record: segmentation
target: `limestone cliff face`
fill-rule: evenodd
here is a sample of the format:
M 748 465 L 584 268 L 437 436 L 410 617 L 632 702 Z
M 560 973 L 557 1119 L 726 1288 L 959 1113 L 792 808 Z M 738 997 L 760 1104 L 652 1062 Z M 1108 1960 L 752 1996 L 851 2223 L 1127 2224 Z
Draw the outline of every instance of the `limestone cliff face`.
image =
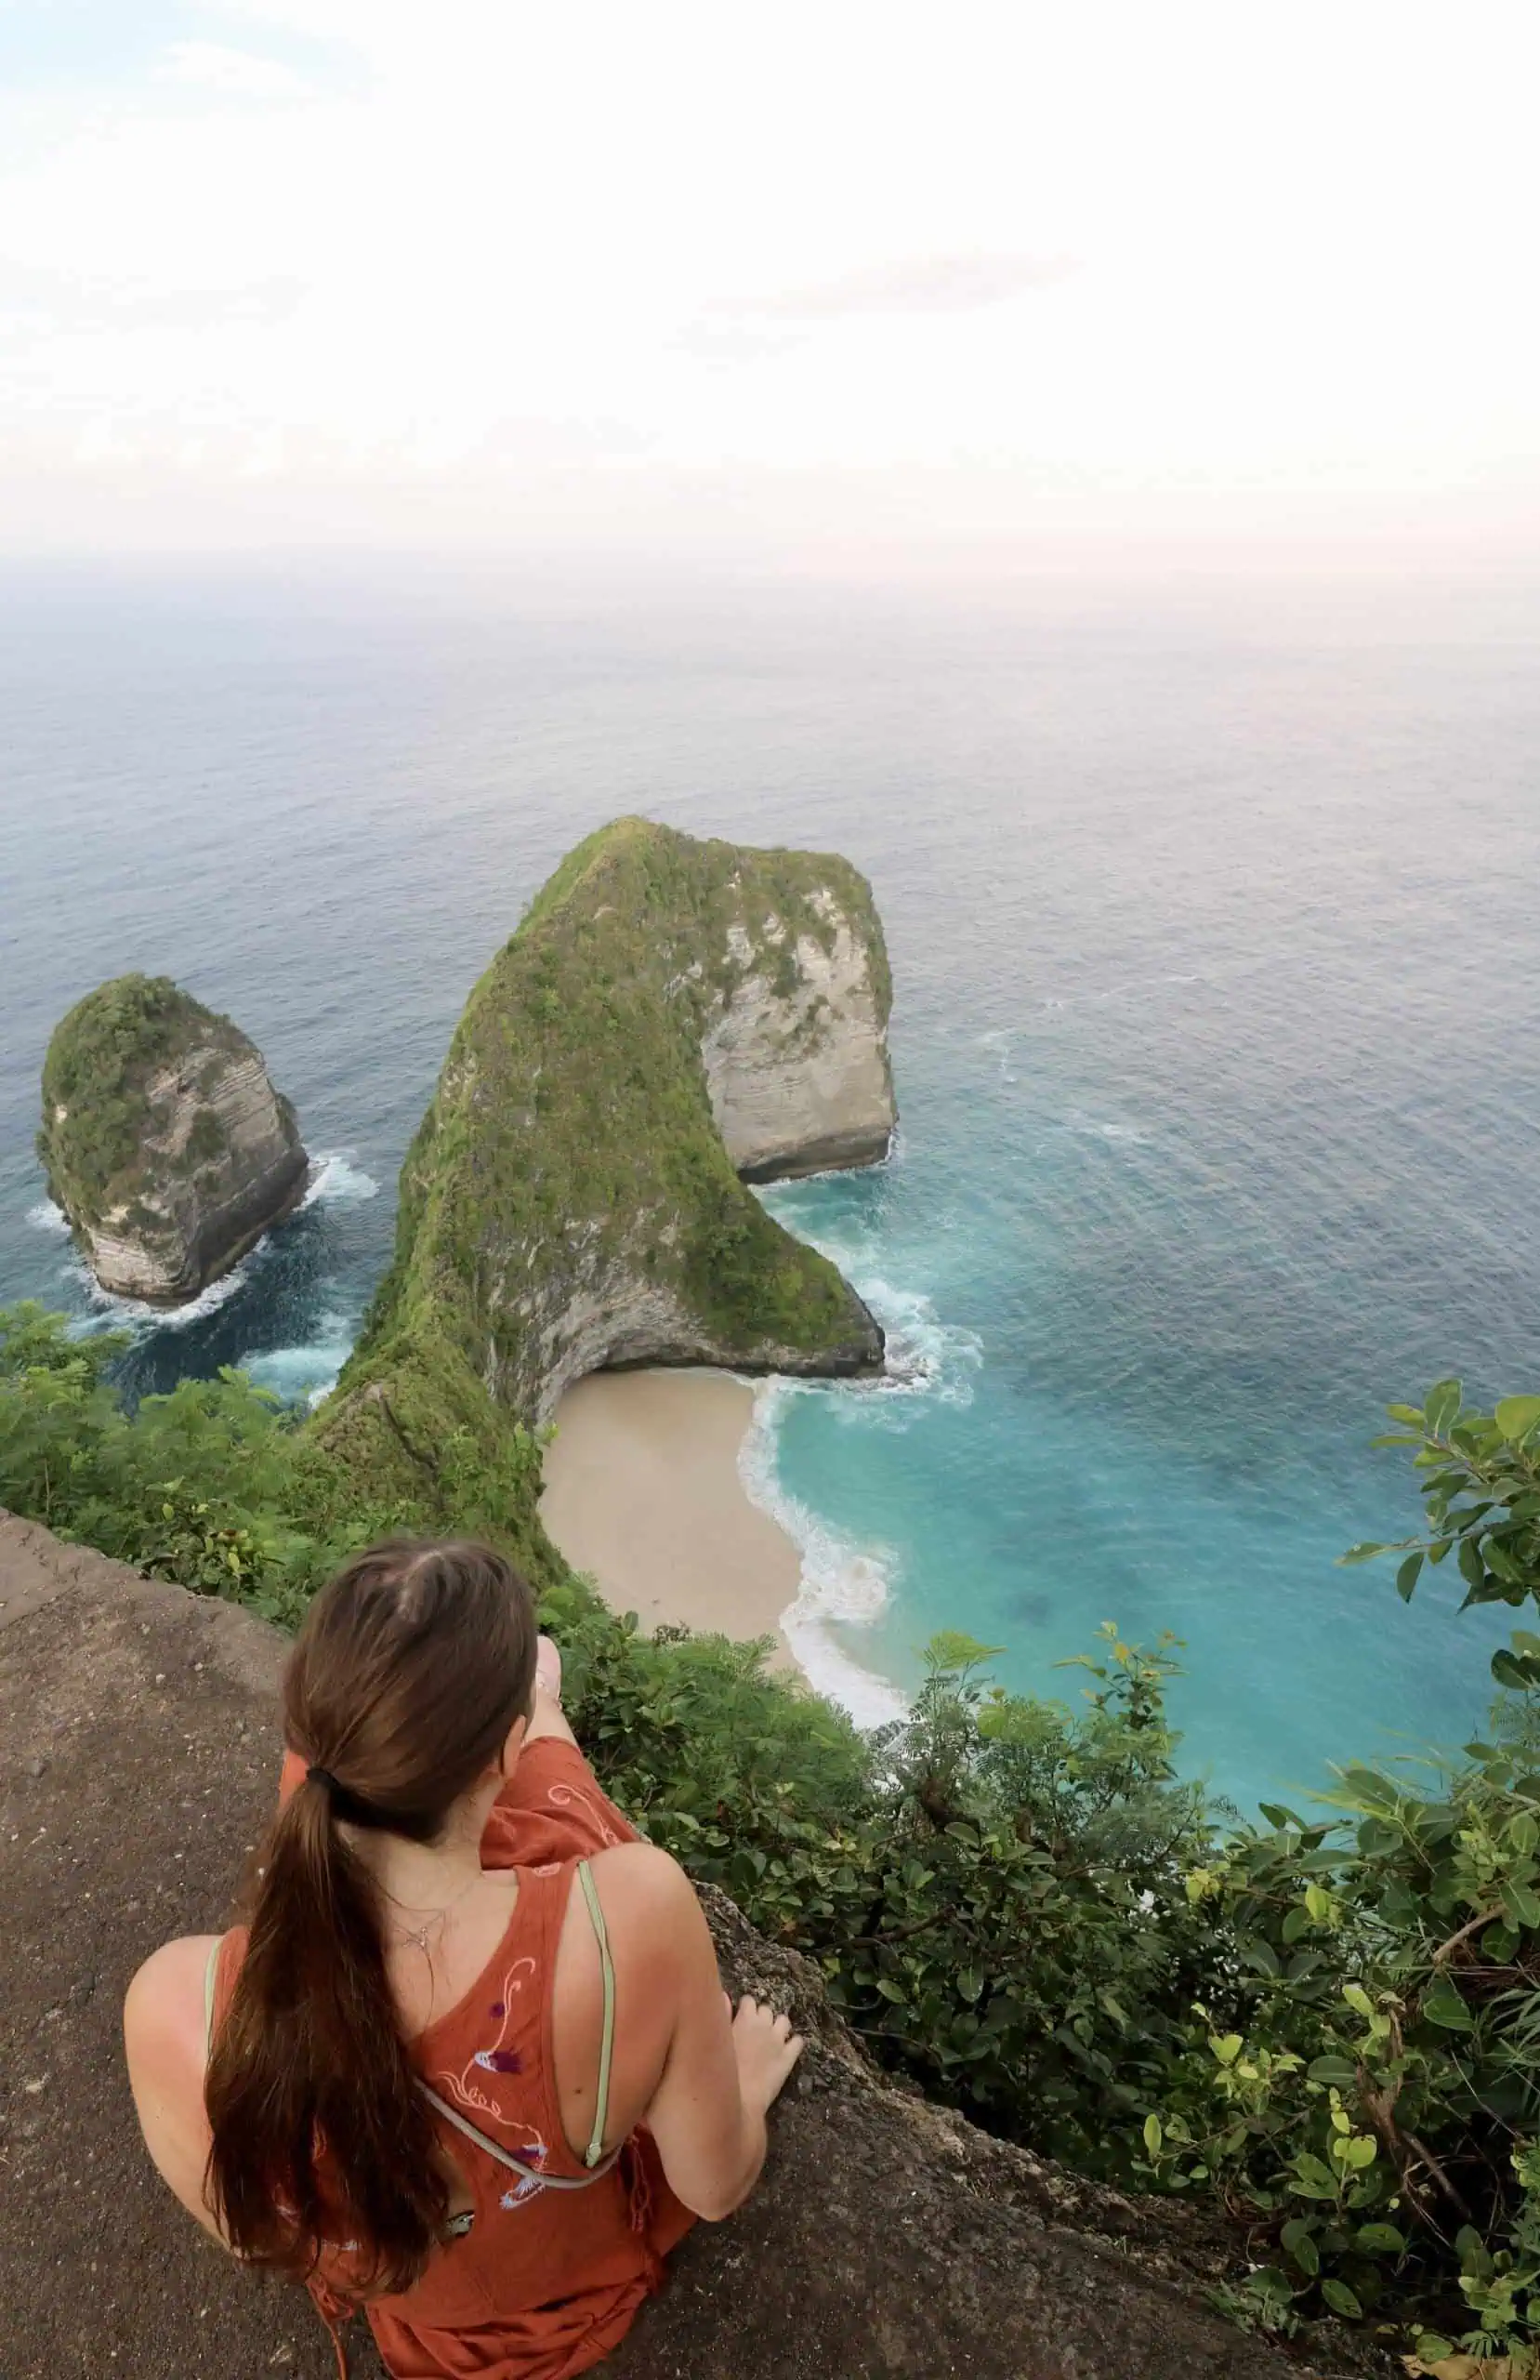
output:
M 99 1283 L 113 1293 L 168 1306 L 187 1302 L 227 1270 L 302 1196 L 309 1167 L 291 1106 L 274 1091 L 258 1051 L 230 1021 L 205 1009 L 168 980 L 133 975 L 106 984 L 72 1010 L 55 1031 L 45 1064 L 43 1125 L 38 1141 L 52 1196 L 65 1213 Z
M 773 916 L 762 920 L 757 944 L 741 923 L 729 927 L 729 947 L 735 972 L 717 998 L 702 1039 L 702 1055 L 714 1117 L 730 1158 L 744 1180 L 755 1182 L 869 1164 L 887 1155 L 897 1117 L 888 1048 L 886 984 L 877 982 L 876 952 L 864 920 L 849 916 L 833 891 L 821 885 L 809 898 L 824 932 L 796 932 Z
M 396 1259 L 319 1432 L 357 1463 L 410 1441 L 419 1468 L 449 1433 L 483 1430 L 486 1395 L 524 1426 L 546 1421 L 569 1382 L 600 1367 L 696 1362 L 751 1371 L 844 1376 L 881 1368 L 882 1329 L 833 1265 L 772 1221 L 743 1180 L 867 1161 L 886 1153 L 894 1116 L 886 1039 L 890 990 L 880 925 L 865 880 L 839 858 L 699 841 L 640 820 L 624 820 L 592 837 L 565 861 L 473 993 L 402 1174 Z

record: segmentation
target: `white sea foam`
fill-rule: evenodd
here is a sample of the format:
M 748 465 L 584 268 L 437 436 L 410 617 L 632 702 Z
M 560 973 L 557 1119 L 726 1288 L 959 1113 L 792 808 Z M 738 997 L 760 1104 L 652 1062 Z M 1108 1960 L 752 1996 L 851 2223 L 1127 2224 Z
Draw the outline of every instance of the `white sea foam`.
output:
M 302 1210 L 319 1204 L 337 1205 L 360 1203 L 377 1196 L 378 1183 L 352 1162 L 349 1151 L 320 1153 L 312 1158 L 309 1181 L 301 1203 Z
M 888 1599 L 892 1554 L 886 1548 L 861 1548 L 826 1525 L 781 1485 L 776 1465 L 775 1421 L 785 1397 L 796 1392 L 796 1384 L 778 1382 L 758 1386 L 752 1422 L 739 1455 L 740 1474 L 749 1498 L 773 1517 L 798 1548 L 802 1572 L 797 1598 L 782 1616 L 782 1626 L 801 1668 L 816 1688 L 845 1708 L 861 1726 L 876 1726 L 905 1716 L 908 1704 L 896 1685 L 851 1657 L 832 1634 L 833 1626 L 870 1627 L 881 1617 Z
M 1068 1110 L 1061 1129 L 1083 1136 L 1099 1139 L 1111 1144 L 1125 1144 L 1139 1146 L 1150 1146 L 1151 1135 L 1139 1126 L 1120 1120 L 1096 1117 L 1078 1108 Z
M 883 1327 L 888 1344 L 885 1373 L 873 1380 L 842 1383 L 833 1391 L 819 1383 L 814 1393 L 833 1395 L 834 1409 L 843 1416 L 871 1418 L 866 1400 L 875 1400 L 888 1426 L 908 1426 L 907 1400 L 925 1395 L 950 1405 L 967 1406 L 973 1399 L 975 1377 L 982 1360 L 982 1342 L 974 1330 L 942 1320 L 929 1294 L 894 1283 L 875 1268 L 878 1259 L 871 1232 L 861 1228 L 809 1230 L 796 1206 L 766 1198 L 778 1218 L 836 1263 Z
M 97 1316 L 86 1328 L 127 1329 L 138 1337 L 150 1330 L 182 1330 L 209 1316 L 228 1302 L 243 1285 L 262 1250 L 260 1247 L 227 1275 L 221 1276 L 187 1303 L 169 1308 L 110 1292 L 101 1287 L 84 1262 L 68 1268 Z
M 70 1229 L 68 1221 L 61 1210 L 50 1199 L 45 1198 L 27 1210 L 25 1220 L 32 1227 L 51 1236 L 67 1236 Z
M 824 1521 L 784 1488 L 778 1472 L 777 1439 L 780 1421 L 793 1398 L 809 1395 L 823 1397 L 831 1415 L 853 1426 L 906 1429 L 922 1417 L 925 1398 L 954 1405 L 970 1404 L 983 1348 L 977 1333 L 941 1319 L 929 1294 L 892 1282 L 882 1270 L 874 1232 L 852 1219 L 809 1231 L 796 1192 L 769 1192 L 765 1202 L 780 1219 L 837 1264 L 883 1327 L 888 1342 L 886 1370 L 875 1380 L 834 1383 L 780 1380 L 757 1390 L 754 1421 L 740 1455 L 740 1473 L 750 1499 L 770 1514 L 797 1546 L 801 1563 L 800 1593 L 781 1621 L 788 1641 L 810 1681 L 866 1727 L 903 1718 L 908 1703 L 897 1685 L 857 1659 L 835 1632 L 872 1628 L 887 1609 L 900 1558 L 889 1546 L 858 1543 Z
M 243 1355 L 240 1368 L 258 1385 L 272 1391 L 284 1404 L 316 1407 L 333 1387 L 351 1349 L 356 1326 L 347 1315 L 330 1312 L 320 1318 L 316 1339 L 299 1345 Z

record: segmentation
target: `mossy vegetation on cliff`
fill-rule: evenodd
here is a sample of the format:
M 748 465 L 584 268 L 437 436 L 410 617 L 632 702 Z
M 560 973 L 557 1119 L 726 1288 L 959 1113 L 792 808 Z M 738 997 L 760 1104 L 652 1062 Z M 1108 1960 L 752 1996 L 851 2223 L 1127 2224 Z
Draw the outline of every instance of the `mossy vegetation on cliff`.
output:
M 65 1014 L 50 1039 L 42 1073 L 43 1121 L 36 1143 L 53 1199 L 72 1220 L 97 1223 L 134 1203 L 143 1183 L 146 1143 L 166 1121 L 155 1109 L 151 1094 L 154 1079 L 193 1049 L 215 1047 L 237 1058 L 251 1046 L 231 1020 L 204 1007 L 167 977 L 129 973 L 99 985 Z M 186 1157 L 194 1165 L 218 1156 L 225 1143 L 217 1114 L 206 1107 L 196 1117 Z M 156 1218 L 147 1213 L 145 1227 L 156 1228 Z
M 592 836 L 563 861 L 469 997 L 431 1104 L 402 1166 L 395 1256 L 336 1391 L 314 1424 L 320 1442 L 379 1493 L 420 1493 L 446 1446 L 472 1444 L 483 1466 L 500 1461 L 531 1478 L 530 1551 L 538 1471 L 531 1438 L 571 1378 L 611 1362 L 704 1361 L 753 1370 L 856 1372 L 881 1362 L 881 1332 L 832 1263 L 778 1226 L 735 1172 L 714 1117 L 700 1049 L 709 1024 L 749 975 L 796 979 L 799 948 L 827 949 L 842 926 L 864 949 L 878 1012 L 885 1024 L 891 993 L 880 925 L 866 882 L 840 858 L 696 840 L 640 819 L 624 819 Z

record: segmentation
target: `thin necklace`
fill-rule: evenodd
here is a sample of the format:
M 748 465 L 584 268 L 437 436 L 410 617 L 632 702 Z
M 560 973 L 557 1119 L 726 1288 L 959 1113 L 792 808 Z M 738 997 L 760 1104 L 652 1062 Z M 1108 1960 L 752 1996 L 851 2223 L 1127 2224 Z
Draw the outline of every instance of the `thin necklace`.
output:
M 449 1914 L 482 1878 L 479 1871 L 476 1876 L 469 1878 L 460 1891 L 447 1903 L 428 1912 L 424 1924 L 415 1929 L 397 1928 L 401 1943 L 417 1947 L 425 1956 L 428 1954 L 428 1936 L 436 1924 L 441 1924 Z M 397 1909 L 408 1908 L 386 1890 L 385 1897 Z

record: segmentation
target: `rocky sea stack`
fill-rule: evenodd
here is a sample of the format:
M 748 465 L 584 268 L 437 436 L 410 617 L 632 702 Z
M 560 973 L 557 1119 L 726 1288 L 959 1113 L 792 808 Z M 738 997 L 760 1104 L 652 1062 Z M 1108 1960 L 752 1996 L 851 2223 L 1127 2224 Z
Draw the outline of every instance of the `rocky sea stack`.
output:
M 828 1377 L 875 1372 L 885 1356 L 882 1329 L 831 1262 L 781 1228 L 744 1183 L 881 1157 L 896 1120 L 886 1039 L 891 990 L 881 929 L 866 881 L 842 858 L 697 840 L 640 819 L 622 819 L 590 838 L 565 859 L 470 996 L 428 1110 L 401 1170 L 396 1253 L 356 1351 L 316 1425 L 322 1439 L 388 1494 L 441 1468 L 444 1448 L 483 1441 L 487 1402 L 524 1432 L 545 1421 L 572 1381 L 604 1367 L 678 1363 Z
M 259 1051 L 230 1019 L 211 1012 L 166 978 L 128 974 L 103 985 L 72 1009 L 54 1031 L 43 1069 L 43 1122 L 37 1144 L 52 1197 L 64 1213 L 99 1285 L 108 1291 L 169 1306 L 188 1302 L 226 1271 L 302 1196 L 309 1169 L 293 1109 L 270 1083 Z

